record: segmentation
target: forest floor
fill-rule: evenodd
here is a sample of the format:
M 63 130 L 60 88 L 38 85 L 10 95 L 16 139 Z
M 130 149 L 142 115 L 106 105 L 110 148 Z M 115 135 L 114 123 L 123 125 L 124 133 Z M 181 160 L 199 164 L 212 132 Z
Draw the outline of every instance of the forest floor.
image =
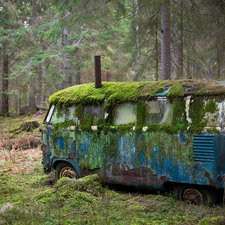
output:
M 173 196 L 167 196 L 129 191 L 115 191 L 102 184 L 97 175 L 87 176 L 76 181 L 64 177 L 55 183 L 54 177 L 54 173 L 47 175 L 43 173 L 41 162 L 41 157 L 40 140 L 41 136 L 38 126 L 28 132 L 25 127 L 25 132 L 22 125 L 36 120 L 41 125 L 43 118 L 43 114 L 30 117 L 8 118 L 0 118 L 1 137 L 0 150 L 0 225 L 6 224 L 19 225 L 39 225 L 37 224 L 52 225 L 87 224 L 119 224 L 123 225 L 131 224 L 135 225 L 142 224 L 149 224 L 172 225 L 176 224 L 185 225 L 197 224 L 202 225 L 213 225 L 225 224 L 225 209 L 220 206 L 213 207 L 188 205 L 180 201 L 175 200 Z

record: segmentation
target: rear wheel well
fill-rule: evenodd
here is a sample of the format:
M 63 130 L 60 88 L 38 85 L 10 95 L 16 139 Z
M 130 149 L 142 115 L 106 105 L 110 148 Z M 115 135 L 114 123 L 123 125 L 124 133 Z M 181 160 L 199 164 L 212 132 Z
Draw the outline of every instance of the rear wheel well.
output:
M 53 167 L 54 170 L 57 168 L 58 164 L 65 162 L 64 160 L 58 160 L 54 162 L 52 167 Z
M 164 191 L 165 192 L 170 195 L 171 195 L 177 199 L 188 203 L 189 204 L 201 205 L 204 204 L 211 206 L 215 204 L 220 203 L 222 194 L 222 189 L 217 189 L 214 187 L 203 185 L 199 185 L 184 183 L 166 182 L 163 187 Z

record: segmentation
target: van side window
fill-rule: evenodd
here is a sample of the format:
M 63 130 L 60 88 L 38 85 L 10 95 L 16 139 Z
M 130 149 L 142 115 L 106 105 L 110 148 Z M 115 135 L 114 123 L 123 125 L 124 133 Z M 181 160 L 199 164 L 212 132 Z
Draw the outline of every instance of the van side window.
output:
M 204 117 L 207 121 L 207 127 L 219 127 L 224 128 L 225 124 L 225 101 L 220 102 L 216 102 L 216 100 L 214 100 L 214 102 L 216 109 L 214 112 L 209 110 L 210 111 L 206 112 L 205 117 Z M 208 102 L 209 103 L 210 100 L 207 100 L 205 103 L 206 106 Z
M 59 109 L 55 108 L 55 109 L 51 118 L 51 119 L 50 123 L 53 124 L 61 123 L 69 120 L 74 120 L 74 122 L 77 122 L 75 115 L 75 106 L 71 106 L 71 107 L 64 109 L 63 109 L 59 111 Z
M 130 103 L 122 103 L 124 104 L 117 105 L 114 110 L 114 125 L 127 124 L 136 123 L 137 105 L 138 104 Z
M 70 106 L 72 107 L 67 108 L 65 115 L 65 120 L 72 120 L 76 121 L 75 110 L 75 106 Z
M 223 102 L 218 103 L 219 113 L 218 123 L 220 127 L 224 128 L 225 126 L 225 101 L 221 101 Z
M 156 100 L 150 101 L 146 101 L 147 110 L 146 121 L 147 124 L 171 124 L 172 120 L 173 112 L 172 108 L 172 104 L 165 98 L 161 97 L 162 98 L 157 98 Z
M 104 115 L 103 106 L 101 105 L 87 105 L 85 106 L 84 107 L 84 115 L 91 117 L 93 120 L 92 125 L 103 125 L 104 121 Z

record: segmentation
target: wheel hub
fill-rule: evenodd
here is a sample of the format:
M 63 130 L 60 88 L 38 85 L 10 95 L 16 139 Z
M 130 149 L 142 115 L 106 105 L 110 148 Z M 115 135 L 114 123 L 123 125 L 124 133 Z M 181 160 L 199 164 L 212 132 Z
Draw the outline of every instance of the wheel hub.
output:
M 185 190 L 184 191 L 182 197 L 183 201 L 184 201 L 189 204 L 200 205 L 204 203 L 204 197 L 202 193 L 196 189 L 189 188 Z
M 66 167 L 62 169 L 60 173 L 60 177 L 68 177 L 72 179 L 77 179 L 77 175 L 75 171 L 71 168 L 70 167 Z

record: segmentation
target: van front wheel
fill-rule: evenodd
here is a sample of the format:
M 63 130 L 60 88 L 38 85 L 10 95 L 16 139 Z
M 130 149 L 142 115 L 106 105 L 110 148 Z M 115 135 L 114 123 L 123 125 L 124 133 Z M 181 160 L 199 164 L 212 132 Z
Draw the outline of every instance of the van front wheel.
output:
M 56 179 L 59 179 L 63 177 L 68 177 L 72 179 L 78 179 L 77 173 L 76 172 L 72 166 L 68 163 L 64 162 L 60 163 L 59 163 L 56 168 Z

